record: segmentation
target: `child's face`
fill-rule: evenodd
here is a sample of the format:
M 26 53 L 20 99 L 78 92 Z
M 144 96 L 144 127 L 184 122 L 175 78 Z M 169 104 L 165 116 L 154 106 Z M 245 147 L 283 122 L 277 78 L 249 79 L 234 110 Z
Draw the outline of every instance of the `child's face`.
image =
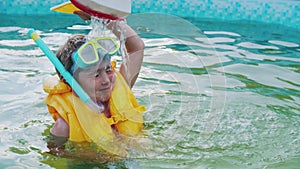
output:
M 100 63 L 86 70 L 80 70 L 80 71 L 77 78 L 78 82 L 85 91 L 91 98 L 93 100 L 97 103 L 102 103 L 108 101 L 111 95 L 112 88 L 113 88 L 115 80 L 115 75 L 113 71 L 110 62 L 105 60 Z

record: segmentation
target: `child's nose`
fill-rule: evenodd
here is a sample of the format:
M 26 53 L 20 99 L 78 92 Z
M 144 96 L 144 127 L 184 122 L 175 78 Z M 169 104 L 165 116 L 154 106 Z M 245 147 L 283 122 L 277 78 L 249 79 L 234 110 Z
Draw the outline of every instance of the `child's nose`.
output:
M 102 72 L 101 75 L 101 85 L 105 85 L 109 84 L 110 80 L 109 77 L 106 72 Z

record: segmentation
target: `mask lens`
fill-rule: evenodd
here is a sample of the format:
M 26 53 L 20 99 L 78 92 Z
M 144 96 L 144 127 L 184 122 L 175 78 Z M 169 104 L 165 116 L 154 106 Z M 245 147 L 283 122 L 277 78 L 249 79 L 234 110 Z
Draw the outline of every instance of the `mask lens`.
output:
M 83 61 L 87 64 L 92 64 L 98 61 L 98 56 L 97 58 L 96 53 L 92 45 L 90 44 L 89 44 L 83 48 L 79 53 L 79 54 Z
M 100 45 L 111 55 L 115 54 L 116 53 L 118 49 L 118 45 L 111 39 L 100 39 L 97 41 L 99 45 Z

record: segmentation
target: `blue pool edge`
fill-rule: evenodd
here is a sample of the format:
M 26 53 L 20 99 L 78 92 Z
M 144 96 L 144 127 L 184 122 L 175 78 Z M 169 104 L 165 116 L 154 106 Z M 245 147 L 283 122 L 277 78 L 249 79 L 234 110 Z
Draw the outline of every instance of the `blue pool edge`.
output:
M 300 30 L 300 1 L 288 0 L 284 1 L 276 0 L 254 0 L 250 1 L 244 0 L 230 0 L 226 1 L 220 0 L 160 0 L 156 1 L 136 0 L 132 0 L 132 13 L 161 13 L 174 15 L 182 17 L 208 18 L 212 19 L 233 20 L 244 20 L 257 21 L 267 23 L 271 23 L 280 24 Z M 5 0 L 0 2 L 0 13 L 3 14 L 33 15 L 50 14 L 57 14 L 56 12 L 50 11 L 50 8 L 61 3 L 66 2 L 66 0 L 38 0 L 34 1 L 30 0 L 15 0 L 13 1 Z

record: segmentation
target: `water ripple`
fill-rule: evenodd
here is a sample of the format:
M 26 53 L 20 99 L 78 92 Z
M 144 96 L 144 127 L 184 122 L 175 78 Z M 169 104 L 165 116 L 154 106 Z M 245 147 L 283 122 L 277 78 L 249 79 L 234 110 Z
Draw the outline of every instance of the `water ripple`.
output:
M 129 22 L 141 35 L 146 44 L 144 62 L 137 82 L 133 89 L 139 101 L 148 108 L 145 114 L 145 129 L 153 144 L 148 147 L 152 149 L 136 159 L 143 168 L 244 168 L 283 167 L 290 168 L 298 166 L 299 162 L 300 96 L 299 35 L 297 31 L 286 28 L 282 31 L 274 30 L 274 25 L 261 25 L 261 23 L 219 23 L 222 21 L 213 21 L 197 20 L 198 28 L 177 18 L 172 21 L 169 15 L 165 17 L 152 14 L 143 19 L 146 14 L 133 17 Z M 69 35 L 80 29 L 72 18 L 58 20 L 55 16 L 47 18 L 47 22 L 32 22 L 38 17 L 34 17 L 18 24 L 23 26 L 6 26 L 0 27 L 0 66 L 0 129 L 1 139 L 0 152 L 1 158 L 0 163 L 8 166 L 34 168 L 44 168 L 56 164 L 65 167 L 65 159 L 44 154 L 48 151 L 44 138 L 49 134 L 49 129 L 53 122 L 43 101 L 46 95 L 42 89 L 42 82 L 48 75 L 55 74 L 53 66 L 37 47 L 29 39 L 26 34 L 28 24 L 35 26 L 38 32 L 51 50 L 56 51 L 60 45 L 64 43 Z

